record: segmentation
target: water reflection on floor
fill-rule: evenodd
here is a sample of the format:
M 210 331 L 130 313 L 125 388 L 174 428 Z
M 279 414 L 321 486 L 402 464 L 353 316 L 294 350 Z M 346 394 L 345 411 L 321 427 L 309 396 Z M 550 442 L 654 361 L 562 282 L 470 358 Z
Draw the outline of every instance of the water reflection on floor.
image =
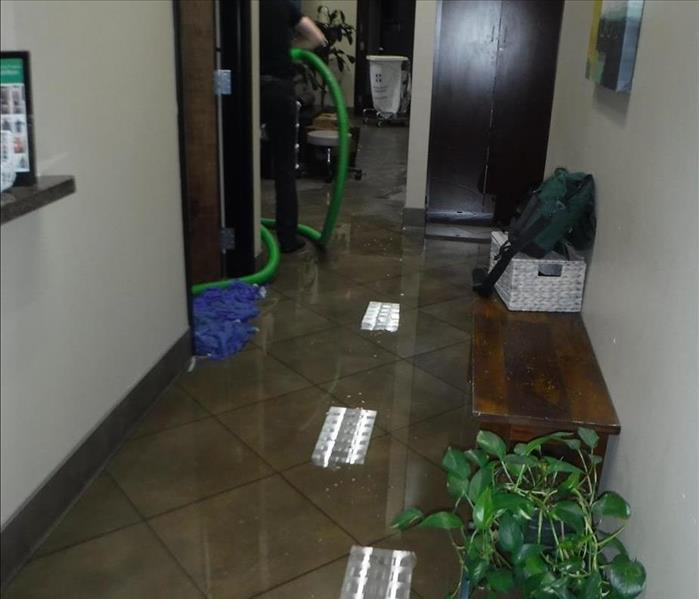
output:
M 401 535 L 390 529 L 391 518 L 408 504 L 433 509 L 450 505 L 439 463 L 447 444 L 469 445 L 476 433 L 469 406 L 468 363 L 471 295 L 468 278 L 473 265 L 486 259 L 486 247 L 457 242 L 425 240 L 420 229 L 401 228 L 408 129 L 363 129 L 360 166 L 366 170 L 363 182 L 350 180 L 335 238 L 324 254 L 311 248 L 282 260 L 281 270 L 264 303 L 257 336 L 244 352 L 223 363 L 205 363 L 176 379 L 103 472 L 64 518 L 9 588 L 7 598 L 190 597 L 292 599 L 338 597 L 348 554 L 352 544 L 414 550 L 418 559 L 413 578 L 414 597 L 443 597 L 456 580 L 455 558 L 445 535 L 434 531 L 414 531 Z M 333 471 L 312 466 L 310 458 L 327 410 L 332 405 L 377 409 L 378 415 L 366 463 Z M 362 316 L 370 300 L 401 303 L 401 319 L 398 333 L 359 331 Z M 300 186 L 303 221 L 314 226 L 322 225 L 330 187 L 306 180 Z M 265 181 L 264 213 L 272 215 L 271 185 Z

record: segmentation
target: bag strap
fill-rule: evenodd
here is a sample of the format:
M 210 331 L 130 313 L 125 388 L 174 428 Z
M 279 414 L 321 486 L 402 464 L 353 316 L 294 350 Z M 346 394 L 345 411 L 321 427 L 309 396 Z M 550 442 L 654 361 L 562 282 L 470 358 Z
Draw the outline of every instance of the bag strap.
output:
M 513 258 L 518 253 L 526 246 L 549 225 L 550 220 L 545 218 L 539 218 L 534 224 L 523 232 L 519 237 L 508 243 L 503 245 L 498 255 L 497 262 L 489 272 L 482 268 L 474 269 L 472 273 L 473 283 L 473 290 L 482 297 L 490 297 L 494 289 L 496 283 L 502 275 Z

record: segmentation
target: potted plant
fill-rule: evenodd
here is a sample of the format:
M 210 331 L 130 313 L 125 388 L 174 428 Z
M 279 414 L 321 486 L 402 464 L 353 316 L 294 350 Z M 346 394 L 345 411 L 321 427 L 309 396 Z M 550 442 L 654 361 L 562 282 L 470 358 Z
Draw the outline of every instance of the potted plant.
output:
M 468 599 L 479 588 L 488 599 L 513 591 L 526 599 L 626 599 L 638 596 L 644 590 L 646 574 L 642 564 L 631 559 L 618 537 L 625 526 L 621 524 L 608 531 L 602 529 L 610 522 L 616 524 L 630 518 L 630 506 L 620 495 L 611 491 L 598 494 L 597 481 L 600 457 L 593 453 L 599 438 L 593 430 L 581 428 L 576 436 L 565 432 L 553 433 L 516 446 L 509 454 L 505 442 L 493 432 L 481 431 L 477 437 L 477 448 L 464 451 L 448 448 L 442 463 L 447 475 L 447 488 L 454 500 L 454 509 L 426 515 L 415 507 L 407 508 L 394 519 L 393 526 L 401 530 L 412 527 L 446 529 L 458 556 L 462 570 L 461 582 L 448 598 Z M 556 443 L 576 459 L 568 460 L 547 455 L 544 447 Z
M 355 57 L 348 54 L 336 46 L 337 42 L 346 39 L 350 45 L 354 42 L 355 27 L 347 23 L 345 13 L 340 10 L 331 10 L 326 6 L 319 6 L 317 12 L 317 18 L 315 22 L 328 41 L 328 45 L 317 48 L 314 52 L 328 65 L 334 62 L 340 75 L 351 65 L 355 63 Z M 316 91 L 320 90 L 320 107 L 324 110 L 327 91 L 325 80 L 317 74 L 315 70 L 308 67 L 304 62 L 298 65 L 300 75 L 304 83 Z

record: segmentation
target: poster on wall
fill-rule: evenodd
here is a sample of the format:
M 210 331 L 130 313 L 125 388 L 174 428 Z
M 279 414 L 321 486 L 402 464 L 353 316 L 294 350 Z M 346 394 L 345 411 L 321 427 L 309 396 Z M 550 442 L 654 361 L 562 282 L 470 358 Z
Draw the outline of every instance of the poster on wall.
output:
M 33 139 L 33 126 L 29 61 L 29 52 L 1 52 L 0 57 L 0 131 L 2 131 L 3 143 L 6 139 L 10 147 L 8 153 L 16 174 L 14 185 L 32 185 L 35 181 L 35 163 Z
M 619 92 L 630 93 L 631 89 L 644 4 L 644 0 L 593 0 L 593 19 L 589 42 L 586 71 L 587 78 L 604 87 Z

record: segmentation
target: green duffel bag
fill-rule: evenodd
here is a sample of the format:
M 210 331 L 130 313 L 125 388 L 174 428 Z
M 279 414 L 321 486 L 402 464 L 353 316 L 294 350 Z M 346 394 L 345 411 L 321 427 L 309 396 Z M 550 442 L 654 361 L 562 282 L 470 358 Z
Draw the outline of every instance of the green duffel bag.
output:
M 580 172 L 571 173 L 563 168 L 557 168 L 554 173 L 532 192 L 522 211 L 513 221 L 508 236 L 508 242 L 501 247 L 496 263 L 491 270 L 477 269 L 473 270 L 473 287 L 476 292 L 485 297 L 491 295 L 495 284 L 511 260 L 517 253 L 522 252 L 536 258 L 541 258 L 550 251 L 556 249 L 563 253 L 565 245 L 569 244 L 579 250 L 588 249 L 593 243 L 596 229 L 595 208 L 595 187 L 592 175 Z

